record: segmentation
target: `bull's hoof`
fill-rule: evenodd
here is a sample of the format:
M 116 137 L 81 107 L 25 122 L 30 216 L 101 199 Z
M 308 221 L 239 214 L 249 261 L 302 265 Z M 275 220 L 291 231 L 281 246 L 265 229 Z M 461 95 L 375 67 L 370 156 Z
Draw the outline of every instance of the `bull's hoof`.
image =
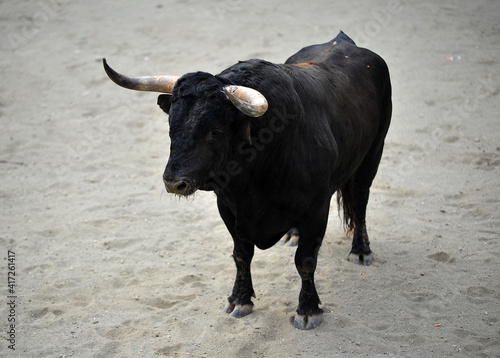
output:
M 372 264 L 373 260 L 372 254 L 364 255 L 366 254 L 360 254 L 350 253 L 347 259 L 350 262 L 366 266 L 370 266 Z
M 281 238 L 280 243 L 282 246 L 288 243 L 288 245 L 286 246 L 292 247 L 297 246 L 299 241 L 299 234 L 298 230 L 294 228 L 290 230 Z
M 243 317 L 251 313 L 253 309 L 253 305 L 249 304 L 243 305 L 231 303 L 227 303 L 222 311 L 225 313 L 230 314 L 232 317 L 239 318 Z
M 294 319 L 294 327 L 298 329 L 305 330 L 315 329 L 315 328 L 319 327 L 322 321 L 322 318 L 323 314 L 321 313 L 322 314 L 309 315 L 311 316 L 305 315 L 301 315 L 297 314 Z

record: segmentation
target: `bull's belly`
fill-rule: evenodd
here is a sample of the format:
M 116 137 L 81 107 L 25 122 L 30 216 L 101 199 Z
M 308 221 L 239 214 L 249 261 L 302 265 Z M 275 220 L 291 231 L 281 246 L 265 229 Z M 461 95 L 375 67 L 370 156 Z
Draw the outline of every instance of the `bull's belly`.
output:
M 235 227 L 235 231 L 239 239 L 253 244 L 263 250 L 270 248 L 278 242 L 284 234 L 294 226 L 294 221 L 290 213 L 286 213 L 268 210 L 260 215 L 252 215 L 237 219 Z

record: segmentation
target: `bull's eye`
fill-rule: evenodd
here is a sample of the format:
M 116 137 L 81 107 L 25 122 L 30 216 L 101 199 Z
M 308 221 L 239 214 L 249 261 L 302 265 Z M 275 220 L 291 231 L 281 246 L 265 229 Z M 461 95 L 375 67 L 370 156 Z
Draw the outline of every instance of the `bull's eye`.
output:
M 214 129 L 210 132 L 210 136 L 211 138 L 215 138 L 221 135 L 224 132 L 220 129 L 216 128 Z

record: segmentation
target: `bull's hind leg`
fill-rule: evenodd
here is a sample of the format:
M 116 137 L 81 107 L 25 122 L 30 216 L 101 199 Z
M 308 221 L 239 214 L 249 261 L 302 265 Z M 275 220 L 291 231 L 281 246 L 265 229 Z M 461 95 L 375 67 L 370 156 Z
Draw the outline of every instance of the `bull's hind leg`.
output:
M 351 262 L 368 266 L 372 264 L 372 253 L 366 227 L 366 210 L 368 202 L 371 184 L 376 174 L 382 154 L 383 143 L 372 155 L 366 157 L 356 172 L 353 178 L 341 188 L 341 192 L 346 222 L 350 230 L 354 230 L 352 245 L 348 258 Z
M 372 261 L 372 253 L 366 228 L 365 218 L 366 216 L 366 211 L 369 195 L 369 187 L 356 187 L 356 184 L 353 189 L 354 191 L 354 232 L 353 236 L 352 247 L 348 257 L 349 261 L 357 264 L 361 264 L 367 266 L 371 265 Z

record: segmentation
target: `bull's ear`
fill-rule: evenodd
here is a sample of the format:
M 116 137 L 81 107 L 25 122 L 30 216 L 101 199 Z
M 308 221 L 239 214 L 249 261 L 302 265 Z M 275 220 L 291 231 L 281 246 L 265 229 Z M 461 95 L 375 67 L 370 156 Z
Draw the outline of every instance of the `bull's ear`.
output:
M 172 95 L 166 94 L 162 94 L 160 95 L 159 95 L 157 103 L 164 112 L 168 114 L 171 106 L 171 103 Z

